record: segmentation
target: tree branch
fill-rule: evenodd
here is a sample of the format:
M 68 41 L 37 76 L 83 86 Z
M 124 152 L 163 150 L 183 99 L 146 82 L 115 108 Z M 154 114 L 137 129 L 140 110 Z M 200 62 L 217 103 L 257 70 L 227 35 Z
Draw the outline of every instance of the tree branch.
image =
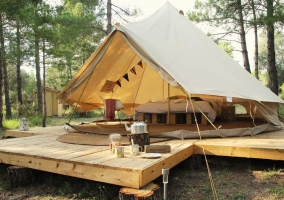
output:
M 113 4 L 112 5 L 124 12 L 126 15 L 131 16 L 131 14 L 126 10 L 122 9 L 122 8 L 117 6 Z M 113 11 L 118 12 L 116 10 Z
M 129 21 L 123 18 L 120 14 L 120 13 L 113 9 L 112 9 L 121 19 L 128 23 Z

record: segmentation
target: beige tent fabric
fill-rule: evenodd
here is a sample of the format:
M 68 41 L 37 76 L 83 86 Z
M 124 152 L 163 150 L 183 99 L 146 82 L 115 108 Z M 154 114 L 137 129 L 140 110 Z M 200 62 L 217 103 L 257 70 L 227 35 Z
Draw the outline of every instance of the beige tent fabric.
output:
M 218 102 L 220 106 L 225 103 L 242 103 L 247 105 L 251 102 L 259 102 L 254 104 L 257 110 L 267 122 L 278 126 L 280 122 L 277 116 L 277 106 L 284 101 L 277 96 L 245 70 L 184 16 L 179 14 L 177 9 L 173 7 L 170 3 L 166 3 L 163 7 L 147 19 L 135 23 L 117 26 L 114 30 L 91 56 L 65 88 L 61 92 L 58 97 L 62 101 L 74 106 L 81 111 L 89 111 L 104 106 L 99 96 L 105 98 L 112 98 L 119 99 L 124 107 L 123 114 L 134 115 L 136 106 L 151 101 L 155 101 L 175 95 L 185 95 L 181 88 L 188 94 L 192 96 L 199 96 L 203 99 Z M 227 99 L 232 99 L 232 102 L 227 102 Z M 105 87 L 110 88 L 107 93 Z M 111 85 L 105 83 L 116 83 Z M 142 66 L 138 65 L 142 62 Z
M 212 130 L 200 131 L 200 136 L 198 132 L 196 132 L 187 130 L 183 130 L 183 129 L 175 131 L 167 132 L 163 132 L 157 135 L 153 135 L 153 137 L 157 136 L 162 137 L 168 137 L 182 139 L 193 139 L 206 138 L 210 138 L 223 137 L 221 138 L 228 137 L 236 137 L 251 136 L 256 135 L 260 133 L 282 130 L 281 124 L 280 126 L 275 126 L 271 124 L 262 124 L 264 125 L 259 125 L 252 128 L 248 127 L 249 128 L 242 128 L 224 129 Z
M 60 99 L 72 105 L 78 102 L 82 110 L 87 111 L 103 106 L 102 102 L 98 95 L 100 95 L 104 98 L 113 98 L 120 99 L 125 108 L 122 112 L 130 115 L 134 115 L 134 109 L 136 106 L 149 101 L 156 101 L 160 99 L 166 99 L 168 96 L 168 84 L 154 69 L 148 66 L 149 65 L 142 60 L 142 68 L 137 64 L 141 59 L 124 40 L 121 32 L 115 32 L 106 39 L 103 50 L 107 49 L 107 52 L 103 55 L 95 52 L 89 59 L 88 61 L 76 75 L 72 80 L 72 84 L 68 84 L 58 97 Z M 107 80 L 114 82 L 120 80 L 121 87 L 115 85 L 112 92 L 100 92 Z M 172 95 L 181 94 L 179 95 L 184 95 L 180 89 L 172 87 L 170 90 Z M 123 78 L 124 74 L 128 74 L 129 81 Z M 134 66 L 136 74 L 132 74 L 131 70 Z M 79 99 L 82 93 L 82 96 L 80 100 Z

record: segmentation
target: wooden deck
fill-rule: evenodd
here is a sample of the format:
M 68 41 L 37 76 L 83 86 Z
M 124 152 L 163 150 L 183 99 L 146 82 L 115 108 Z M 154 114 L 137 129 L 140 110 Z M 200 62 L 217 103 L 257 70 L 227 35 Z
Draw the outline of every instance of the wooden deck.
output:
M 171 146 L 171 153 L 162 154 L 162 158 L 152 159 L 146 159 L 139 156 L 130 156 L 128 147 L 126 147 L 125 158 L 116 158 L 109 150 L 109 146 L 97 146 L 70 144 L 60 142 L 55 139 L 60 135 L 65 134 L 63 127 L 49 127 L 45 128 L 33 128 L 28 131 L 7 131 L 5 136 L 12 136 L 17 138 L 0 140 L 0 163 L 22 166 L 34 169 L 86 179 L 140 189 L 161 175 L 163 168 L 171 168 L 194 154 L 203 154 L 203 148 L 207 155 L 212 155 L 238 157 L 255 158 L 278 160 L 284 160 L 284 131 L 280 131 L 262 134 L 250 137 L 227 138 L 193 140 L 173 140 L 165 142 L 161 142 L 158 144 L 167 144 Z
M 231 157 L 256 158 L 262 159 L 279 160 L 284 160 L 284 130 L 279 131 L 260 134 L 258 135 L 246 137 L 227 138 L 215 139 L 204 139 L 194 143 L 194 147 L 193 154 L 203 154 L 203 148 L 204 148 L 206 155 L 228 156 Z
M 20 131 L 8 131 L 6 135 L 16 135 L 20 138 L 0 140 L 0 162 L 8 164 L 22 166 L 34 169 L 45 171 L 86 179 L 139 189 L 145 186 L 153 180 L 160 176 L 162 172 L 162 168 L 171 168 L 189 157 L 193 154 L 193 143 L 197 140 L 173 140 L 166 142 L 162 142 L 159 144 L 167 144 L 171 145 L 171 153 L 162 154 L 162 158 L 152 159 L 146 159 L 139 156 L 130 156 L 129 149 L 127 146 L 124 158 L 116 158 L 109 150 L 109 146 L 96 146 L 69 144 L 56 141 L 57 136 L 65 133 L 62 127 L 59 130 L 56 126 L 52 132 L 52 128 L 42 128 L 48 133 L 36 135 L 33 129 L 24 133 L 24 136 L 30 134 L 35 136 L 30 137 L 19 137 Z

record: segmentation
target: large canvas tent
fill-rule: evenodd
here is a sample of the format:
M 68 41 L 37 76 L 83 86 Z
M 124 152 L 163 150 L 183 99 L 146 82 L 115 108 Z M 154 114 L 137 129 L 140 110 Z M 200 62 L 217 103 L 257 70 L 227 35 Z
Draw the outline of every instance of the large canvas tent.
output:
M 146 19 L 137 22 L 124 25 L 117 25 L 112 32 L 86 62 L 74 77 L 60 93 L 58 98 L 82 111 L 89 111 L 103 106 L 100 96 L 107 98 L 113 98 L 120 99 L 125 108 L 122 112 L 132 116 L 137 106 L 149 101 L 156 101 L 160 99 L 165 99 L 169 96 L 188 94 L 192 96 L 199 96 L 205 99 L 217 99 L 223 103 L 229 99 L 236 102 L 253 105 L 260 115 L 268 122 L 264 131 L 282 128 L 277 113 L 278 104 L 284 102 L 256 79 L 221 49 L 208 37 L 168 2 L 167 3 L 154 14 Z

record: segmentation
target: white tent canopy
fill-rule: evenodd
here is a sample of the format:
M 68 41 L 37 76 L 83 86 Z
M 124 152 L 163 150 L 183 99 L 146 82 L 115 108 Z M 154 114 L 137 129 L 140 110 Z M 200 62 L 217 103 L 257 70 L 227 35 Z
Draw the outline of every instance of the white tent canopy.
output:
M 170 95 L 184 94 L 180 88 L 190 95 L 223 99 L 232 98 L 232 102 L 252 101 L 267 121 L 277 126 L 280 124 L 276 113 L 278 103 L 284 103 L 281 99 L 245 70 L 208 37 L 168 2 L 167 3 L 149 18 L 134 23 L 123 25 L 118 25 L 91 56 L 74 77 L 62 91 L 58 97 L 63 101 L 71 105 L 75 105 L 82 110 L 89 111 L 102 106 L 100 95 L 106 98 L 117 98 L 121 100 L 125 108 L 124 112 L 130 115 L 134 113 L 134 109 L 140 104 L 161 99 L 168 98 L 168 87 L 170 83 Z

